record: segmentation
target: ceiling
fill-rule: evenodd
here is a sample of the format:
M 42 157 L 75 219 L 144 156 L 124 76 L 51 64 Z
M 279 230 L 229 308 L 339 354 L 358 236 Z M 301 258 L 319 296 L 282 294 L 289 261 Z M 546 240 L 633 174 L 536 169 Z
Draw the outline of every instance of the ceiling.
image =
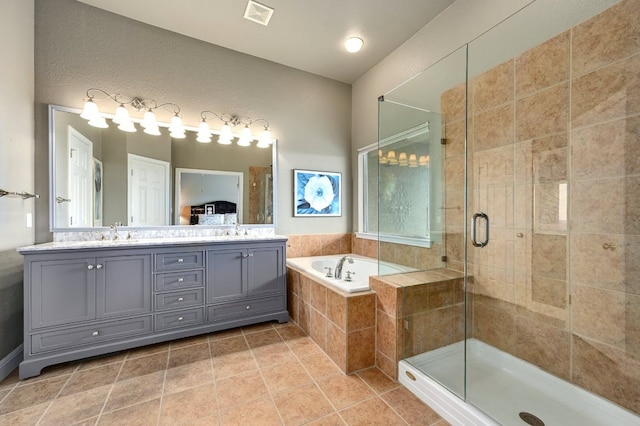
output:
M 211 43 L 325 77 L 348 83 L 352 83 L 401 45 L 451 4 L 454 0 L 259 0 L 262 4 L 276 9 L 267 27 L 243 18 L 247 0 L 77 0 L 85 3 L 142 22 Z M 358 36 L 365 41 L 363 49 L 355 54 L 347 53 L 343 46 L 344 40 L 350 36 Z

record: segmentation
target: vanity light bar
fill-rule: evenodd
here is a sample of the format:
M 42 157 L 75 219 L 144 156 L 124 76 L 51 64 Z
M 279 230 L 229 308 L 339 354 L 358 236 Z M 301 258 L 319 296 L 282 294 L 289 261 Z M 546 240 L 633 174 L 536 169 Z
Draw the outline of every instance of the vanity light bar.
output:
M 97 94 L 101 94 L 119 105 L 113 117 L 112 121 L 118 125 L 118 129 L 127 132 L 136 132 L 137 130 L 127 108 L 129 106 L 137 111 L 146 111 L 140 124 L 145 134 L 160 135 L 159 125 L 156 119 L 154 111 L 160 108 L 164 108 L 173 112 L 173 116 L 168 127 L 172 138 L 182 139 L 186 137 L 185 129 L 180 116 L 180 106 L 170 102 L 159 104 L 153 100 L 144 100 L 137 97 L 129 98 L 119 94 L 111 94 L 101 89 L 92 88 L 87 90 L 85 103 L 81 117 L 87 120 L 91 126 L 102 128 L 108 128 L 107 123 L 94 100 Z M 238 146 L 250 146 L 252 141 L 257 139 L 257 148 L 267 148 L 273 144 L 269 124 L 265 119 L 253 119 L 246 117 L 242 118 L 234 115 L 223 114 L 219 115 L 210 111 L 202 111 L 201 116 L 201 122 L 198 129 L 197 141 L 203 143 L 210 143 L 213 134 L 207 122 L 207 115 L 212 115 L 224 122 L 218 140 L 218 144 L 231 144 L 235 136 L 230 127 L 243 126 L 242 132 L 238 137 Z M 250 126 L 259 122 L 264 123 L 262 132 L 258 138 L 253 137 Z

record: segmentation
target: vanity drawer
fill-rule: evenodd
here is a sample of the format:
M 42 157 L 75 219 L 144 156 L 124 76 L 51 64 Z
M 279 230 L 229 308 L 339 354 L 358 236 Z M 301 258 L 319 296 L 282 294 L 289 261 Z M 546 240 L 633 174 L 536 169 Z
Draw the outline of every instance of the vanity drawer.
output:
M 218 321 L 226 319 L 237 318 L 255 315 L 268 312 L 285 310 L 285 298 L 282 296 L 275 297 L 256 300 L 252 299 L 241 302 L 227 303 L 208 307 L 208 321 Z
M 200 288 L 196 289 L 186 290 L 175 292 L 155 294 L 155 311 L 175 309 L 198 305 L 202 305 L 204 302 L 204 288 Z
M 204 265 L 204 255 L 203 251 L 190 251 L 184 252 L 163 253 L 155 254 L 155 270 L 159 271 L 180 270 L 185 269 L 202 268 Z
M 204 310 L 203 306 L 198 308 L 189 309 L 159 314 L 155 314 L 155 329 L 159 330 L 182 327 L 203 323 L 204 321 Z
M 35 353 L 58 350 L 76 346 L 87 345 L 93 345 L 105 341 L 125 338 L 148 333 L 152 331 L 151 320 L 151 316 L 146 316 L 142 317 L 124 320 L 101 323 L 89 326 L 66 328 L 61 330 L 31 335 L 31 352 Z
M 189 287 L 199 287 L 204 286 L 204 270 L 193 270 L 195 271 L 190 271 L 166 273 L 157 274 L 155 278 L 155 289 L 158 291 L 176 290 Z

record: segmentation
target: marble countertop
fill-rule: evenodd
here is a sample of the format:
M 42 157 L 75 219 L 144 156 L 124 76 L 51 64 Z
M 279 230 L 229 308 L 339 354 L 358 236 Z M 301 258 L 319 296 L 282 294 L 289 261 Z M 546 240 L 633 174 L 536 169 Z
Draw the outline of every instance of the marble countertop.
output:
M 51 242 L 16 248 L 19 253 L 28 253 L 61 250 L 116 248 L 131 248 L 155 246 L 171 246 L 187 244 L 201 244 L 223 242 L 264 241 L 281 240 L 287 240 L 287 236 L 275 235 L 241 235 L 237 236 L 214 236 L 192 237 L 178 237 L 138 239 L 98 240 Z

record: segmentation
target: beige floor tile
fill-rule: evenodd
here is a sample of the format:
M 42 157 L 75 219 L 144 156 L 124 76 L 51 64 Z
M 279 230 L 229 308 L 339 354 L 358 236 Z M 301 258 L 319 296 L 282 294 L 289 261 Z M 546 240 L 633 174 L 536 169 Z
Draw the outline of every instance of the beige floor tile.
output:
M 191 388 L 211 383 L 213 383 L 214 378 L 210 360 L 205 360 L 169 369 L 166 372 L 164 391 L 165 396 L 169 394 L 179 392 Z
M 441 418 L 436 412 L 422 402 L 406 388 L 400 387 L 380 396 L 406 421 L 411 425 L 435 425 Z
M 248 334 L 245 334 L 245 338 L 252 349 L 253 349 L 270 345 L 283 342 L 282 338 L 280 336 L 275 329 L 271 328 L 266 330 Z
M 300 358 L 300 361 L 310 375 L 316 380 L 326 377 L 339 374 L 343 374 L 341 370 L 334 364 L 328 356 L 323 353 L 312 355 Z
M 271 322 L 264 322 L 266 323 L 262 323 L 246 326 L 241 328 L 242 333 L 245 334 L 249 334 L 273 329 L 273 326 Z
M 111 426 L 141 426 L 156 425 L 158 420 L 160 405 L 160 399 L 154 399 L 156 400 L 148 401 L 143 403 L 130 406 L 126 408 L 101 415 L 98 422 L 98 425 Z
M 130 350 L 127 356 L 126 360 L 128 361 L 137 358 L 155 354 L 162 352 L 168 352 L 172 342 L 166 342 L 157 344 L 144 346 Z
M 19 426 L 35 426 L 52 402 L 46 402 L 44 403 L 30 406 L 21 410 L 12 412 L 5 415 L 0 415 L 0 424 L 4 425 Z
M 78 367 L 78 371 L 94 368 L 96 367 L 114 363 L 122 363 L 126 359 L 127 355 L 127 351 L 122 351 L 114 353 L 96 357 L 86 359 L 81 361 Z
M 242 331 L 238 328 L 233 328 L 235 329 L 224 330 L 212 333 L 211 332 L 208 336 L 210 342 L 213 341 L 222 339 L 226 339 L 230 337 L 235 337 L 242 336 Z
M 38 424 L 43 426 L 48 425 L 53 426 L 71 424 L 86 419 L 95 418 L 99 415 L 111 389 L 111 385 L 107 385 L 80 392 L 54 400 L 49 409 Z
M 68 379 L 68 376 L 63 376 L 42 381 L 16 386 L 0 403 L 0 415 L 7 414 L 11 412 L 21 410 L 25 408 L 45 402 L 53 400 L 62 388 Z
M 233 376 L 257 369 L 258 367 L 254 358 L 250 351 L 246 351 L 213 358 L 213 364 L 215 380 L 218 380 Z
M 306 337 L 306 334 L 296 325 L 292 323 L 288 323 L 280 326 L 281 327 L 276 327 L 276 330 L 283 340 L 288 341 L 299 339 Z
M 130 405 L 159 398 L 162 396 L 165 372 L 161 371 L 142 376 L 137 377 L 116 383 L 113 388 L 105 405 L 104 412 L 108 412 L 118 410 Z
M 250 425 L 262 426 L 273 425 L 281 425 L 281 420 L 275 407 L 270 398 L 265 397 L 239 405 L 222 413 L 221 418 L 221 425 L 228 426 L 235 425 L 239 426 Z
M 120 381 L 126 380 L 160 371 L 164 371 L 167 367 L 168 355 L 168 351 L 165 351 L 149 355 L 126 360 L 121 370 L 117 380 Z
M 188 426 L 214 426 L 219 424 L 218 418 L 217 414 L 216 416 L 204 417 L 199 418 L 189 423 Z
M 337 410 L 339 410 L 371 398 L 376 395 L 357 375 L 336 375 L 317 381 L 318 385 L 329 400 Z
M 17 367 L 12 373 L 7 376 L 4 380 L 0 381 L 0 390 L 11 389 L 19 384 L 19 370 Z
M 354 406 L 344 409 L 339 413 L 348 425 L 354 426 L 389 425 L 402 425 L 407 424 L 386 404 L 380 398 L 376 397 L 365 401 Z
M 307 426 L 342 426 L 347 425 L 338 414 L 335 413 L 319 419 L 307 424 Z
M 216 382 L 218 405 L 220 410 L 226 410 L 246 401 L 260 398 L 268 394 L 267 389 L 259 371 L 248 372 L 225 379 Z
M 398 382 L 392 380 L 386 375 L 376 368 L 372 368 L 360 371 L 356 374 L 378 394 L 382 393 L 401 386 Z
M 78 371 L 72 374 L 60 393 L 60 397 L 104 386 L 113 384 L 121 367 L 121 363 L 114 363 L 87 370 Z
M 311 383 L 312 380 L 300 363 L 296 360 L 293 361 L 269 366 L 262 369 L 263 376 L 268 389 L 273 394 L 283 391 L 290 388 L 299 386 L 304 384 Z
M 217 423 L 217 407 L 215 393 L 215 388 L 212 383 L 206 385 L 197 387 L 165 396 L 162 400 L 162 404 L 160 414 L 160 425 L 170 425 L 191 424 L 198 419 L 203 418 L 215 417 Z
M 317 355 L 323 353 L 319 346 L 309 337 L 306 337 L 298 339 L 285 341 L 289 347 L 299 358 L 312 355 Z
M 250 350 L 249 347 L 243 335 L 228 338 L 217 340 L 213 340 L 209 342 L 211 356 L 215 357 L 222 356 Z
M 208 335 L 197 335 L 199 336 L 194 336 L 176 340 L 170 342 L 170 347 L 172 351 L 175 349 L 181 348 L 198 344 L 208 343 Z
M 254 356 L 259 366 L 262 367 L 285 362 L 291 362 L 296 361 L 295 355 L 293 353 L 285 343 L 281 342 L 259 347 L 252 350 Z
M 194 363 L 204 360 L 208 360 L 210 357 L 210 350 L 208 340 L 203 343 L 184 347 L 180 347 L 176 349 L 171 348 L 169 355 L 169 368 L 171 368 Z
M 318 419 L 331 413 L 335 410 L 314 383 L 290 389 L 277 394 L 273 396 L 274 401 L 283 420 L 285 425 L 302 424 Z

